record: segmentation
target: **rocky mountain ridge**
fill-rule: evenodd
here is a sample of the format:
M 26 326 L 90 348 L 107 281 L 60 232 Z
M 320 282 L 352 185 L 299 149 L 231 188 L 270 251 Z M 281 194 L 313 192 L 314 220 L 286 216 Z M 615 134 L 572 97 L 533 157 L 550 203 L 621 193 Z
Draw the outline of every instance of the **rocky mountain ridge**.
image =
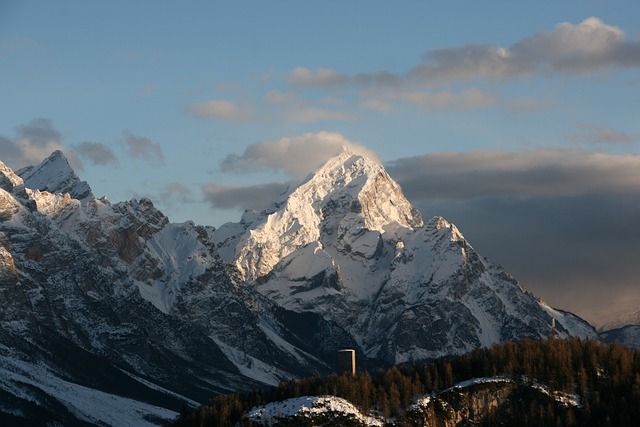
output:
M 172 223 L 147 199 L 116 203 L 94 197 L 89 186 L 78 178 L 60 151 L 38 165 L 15 172 L 0 162 L 0 367 L 7 374 L 0 381 L 0 392 L 7 403 L 0 412 L 17 418 L 44 412 L 54 419 L 98 423 L 107 421 L 84 407 L 72 393 L 59 396 L 47 384 L 74 384 L 100 392 L 93 408 L 107 407 L 111 395 L 176 412 L 181 406 L 203 401 L 213 394 L 274 384 L 284 379 L 331 372 L 336 348 L 357 348 L 360 366 L 376 366 L 456 354 L 504 340 L 548 337 L 553 318 L 560 336 L 594 337 L 596 331 L 576 316 L 550 308 L 529 293 L 499 267 L 479 256 L 454 225 L 437 216 L 425 224 L 382 167 L 362 157 L 343 152 L 265 211 L 245 213 L 240 223 L 214 227 Z M 155 423 L 141 416 L 140 424 Z
M 425 223 L 381 166 L 361 156 L 345 152 L 331 160 L 272 209 L 251 216 L 239 229 L 237 224 L 225 224 L 217 231 L 227 238 L 216 242 L 225 261 L 236 266 L 244 279 L 255 285 L 256 290 L 285 308 L 299 312 L 314 312 L 337 323 L 351 334 L 368 357 L 394 363 L 427 359 L 463 352 L 509 339 L 547 337 L 550 332 L 552 316 L 557 321 L 559 336 L 595 336 L 591 326 L 573 316 L 552 309 L 522 289 L 518 283 L 498 266 L 479 256 L 454 225 L 437 216 Z

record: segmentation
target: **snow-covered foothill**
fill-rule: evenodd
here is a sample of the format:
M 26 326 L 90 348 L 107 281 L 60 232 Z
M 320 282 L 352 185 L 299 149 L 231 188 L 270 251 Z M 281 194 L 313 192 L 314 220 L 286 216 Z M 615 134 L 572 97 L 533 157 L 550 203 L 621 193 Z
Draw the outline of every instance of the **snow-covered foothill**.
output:
M 382 419 L 362 414 L 356 407 L 345 399 L 333 396 L 306 396 L 302 397 L 294 398 L 279 402 L 273 402 L 266 405 L 251 408 L 245 418 L 264 426 L 275 426 L 282 422 L 297 419 L 301 421 L 321 419 L 327 421 L 341 419 L 358 422 L 365 426 L 378 426 L 382 427 L 384 423 Z

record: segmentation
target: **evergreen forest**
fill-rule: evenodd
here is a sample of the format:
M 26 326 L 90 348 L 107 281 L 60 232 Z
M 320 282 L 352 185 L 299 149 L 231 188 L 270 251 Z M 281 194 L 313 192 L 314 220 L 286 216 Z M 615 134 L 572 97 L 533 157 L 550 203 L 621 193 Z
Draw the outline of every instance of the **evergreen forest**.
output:
M 606 344 L 599 341 L 572 339 L 524 340 L 499 344 L 462 355 L 435 360 L 430 363 L 395 366 L 373 372 L 360 372 L 355 376 L 333 374 L 327 377 L 311 377 L 299 380 L 283 382 L 276 387 L 213 397 L 208 404 L 194 410 L 185 409 L 175 422 L 175 426 L 258 426 L 244 417 L 250 408 L 295 397 L 330 395 L 343 398 L 354 404 L 363 414 L 375 414 L 387 420 L 388 425 L 401 426 L 428 425 L 438 426 L 461 425 L 565 426 L 640 426 L 640 351 L 630 349 L 618 344 Z M 447 391 L 453 386 L 472 378 L 506 378 L 516 385 L 507 400 L 489 412 L 475 414 L 474 418 L 447 422 L 448 413 L 435 411 L 435 419 L 417 419 L 407 410 L 419 396 L 439 394 L 440 399 L 447 399 L 450 407 L 460 395 Z M 565 405 L 548 394 L 536 392 L 532 385 L 540 385 L 559 394 L 576 396 L 579 405 Z M 308 425 L 319 425 L 309 421 Z

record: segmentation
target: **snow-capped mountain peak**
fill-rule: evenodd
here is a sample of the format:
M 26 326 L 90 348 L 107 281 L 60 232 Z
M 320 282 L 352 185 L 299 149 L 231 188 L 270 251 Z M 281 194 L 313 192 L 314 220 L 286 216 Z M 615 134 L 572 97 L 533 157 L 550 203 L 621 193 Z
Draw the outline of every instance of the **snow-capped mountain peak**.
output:
M 17 171 L 17 173 L 23 180 L 26 187 L 36 190 L 45 191 L 53 194 L 58 193 L 62 194 L 69 193 L 72 198 L 80 200 L 87 200 L 93 197 L 91 189 L 86 181 L 81 181 L 70 165 L 66 157 L 61 151 L 57 150 L 52 153 L 49 157 L 45 159 L 37 166 L 28 166 Z
M 424 224 L 419 213 L 414 209 L 382 166 L 359 155 L 344 152 L 330 160 L 271 209 L 245 216 L 244 224 L 228 224 L 216 231 L 216 243 L 224 261 L 235 266 L 243 280 L 253 285 L 257 291 L 289 310 L 315 313 L 335 322 L 350 333 L 367 356 L 392 363 L 432 358 L 460 352 L 521 336 L 540 338 L 548 335 L 552 317 L 558 321 L 558 335 L 592 336 L 596 332 L 580 319 L 547 309 L 498 266 L 481 257 L 465 239 L 456 226 L 438 215 Z
M 24 185 L 23 179 L 13 172 L 14 171 L 0 161 L 0 188 L 1 188 L 8 192 L 11 192 L 13 188 Z
M 245 278 L 251 280 L 265 275 L 281 260 L 296 250 L 317 241 L 321 247 L 328 244 L 334 245 L 347 234 L 360 233 L 371 231 L 396 234 L 422 227 L 423 223 L 420 213 L 405 198 L 399 187 L 390 177 L 382 166 L 362 156 L 346 151 L 333 158 L 290 193 L 275 211 L 264 213 L 261 218 L 254 220 L 244 234 L 238 241 L 234 252 L 236 265 Z

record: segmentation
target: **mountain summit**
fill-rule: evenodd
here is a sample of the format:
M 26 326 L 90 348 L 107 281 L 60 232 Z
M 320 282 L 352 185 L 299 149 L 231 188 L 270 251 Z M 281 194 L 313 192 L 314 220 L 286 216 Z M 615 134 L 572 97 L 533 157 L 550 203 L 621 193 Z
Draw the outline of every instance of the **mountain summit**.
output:
M 377 236 L 382 233 L 401 234 L 406 230 L 412 230 L 423 225 L 419 212 L 406 200 L 399 187 L 380 165 L 361 156 L 345 151 L 327 163 L 298 187 L 272 212 L 265 211 L 254 220 L 236 244 L 234 263 L 245 279 L 252 280 L 269 273 L 278 262 L 293 252 L 315 242 L 320 250 L 325 246 L 345 247 L 355 244 L 355 250 L 370 251 L 369 244 L 376 244 L 377 237 L 372 242 L 370 232 Z M 355 238 L 363 232 L 364 239 Z
M 17 171 L 17 173 L 24 181 L 25 187 L 36 190 L 45 191 L 54 194 L 58 193 L 62 194 L 69 193 L 72 198 L 80 200 L 85 200 L 93 197 L 91 189 L 86 181 L 81 181 L 69 164 L 65 155 L 60 151 L 56 149 L 49 157 L 45 159 L 37 166 L 28 166 Z
M 113 203 L 93 196 L 87 183 L 81 182 L 62 154 L 57 151 L 36 167 L 24 168 L 17 174 L 0 162 L 0 395 L 5 403 L 0 410 L 0 423 L 19 424 L 31 414 L 66 425 L 78 421 L 99 424 L 124 425 L 143 424 L 140 413 L 159 420 L 174 418 L 183 405 L 196 405 L 214 394 L 275 384 L 289 378 L 330 373 L 334 368 L 336 348 L 356 348 L 360 366 L 370 367 L 457 354 L 505 340 L 549 337 L 554 318 L 558 336 L 595 337 L 595 329 L 574 315 L 548 307 L 525 290 L 500 267 L 481 257 L 453 224 L 437 216 L 425 223 L 381 165 L 347 151 L 332 159 L 263 212 L 245 212 L 239 223 L 228 223 L 218 229 L 187 223 L 173 224 L 147 199 Z

